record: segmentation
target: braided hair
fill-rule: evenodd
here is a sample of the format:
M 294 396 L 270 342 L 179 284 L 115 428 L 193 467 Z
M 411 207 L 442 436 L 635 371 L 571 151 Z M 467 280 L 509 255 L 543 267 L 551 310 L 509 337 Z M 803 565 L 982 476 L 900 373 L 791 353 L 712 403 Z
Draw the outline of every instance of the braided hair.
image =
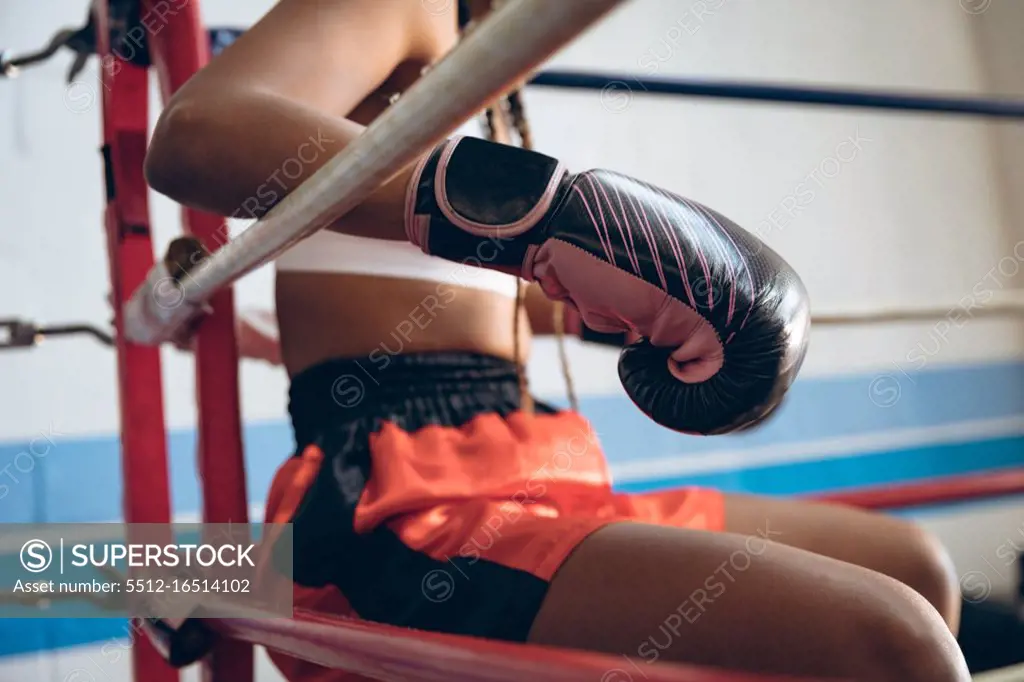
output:
M 534 146 L 532 131 L 526 114 L 522 88 L 516 88 L 485 109 L 480 119 L 483 134 L 488 140 L 496 141 L 498 131 L 497 122 L 501 121 L 503 129 L 515 134 L 521 148 L 533 150 Z M 523 406 L 530 404 L 527 380 L 520 345 L 520 319 L 524 312 L 526 288 L 521 278 L 517 278 L 513 328 L 514 340 L 514 355 Z M 571 409 L 578 412 L 578 400 L 569 365 L 564 336 L 564 304 L 556 301 L 553 307 L 553 319 L 561 369 L 566 384 Z M 468 0 L 458 0 L 458 17 L 460 33 L 464 34 L 473 27 L 474 20 Z M 492 10 L 501 0 L 491 0 L 490 5 Z

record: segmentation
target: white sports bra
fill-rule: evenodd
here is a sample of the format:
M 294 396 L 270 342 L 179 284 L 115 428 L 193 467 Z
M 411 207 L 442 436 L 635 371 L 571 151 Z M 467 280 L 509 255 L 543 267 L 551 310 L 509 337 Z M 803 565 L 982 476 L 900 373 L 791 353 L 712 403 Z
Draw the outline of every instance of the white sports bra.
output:
M 409 243 L 351 236 L 325 230 L 321 230 L 294 246 L 276 259 L 276 271 L 352 274 L 446 283 L 451 285 L 495 292 L 512 298 L 516 297 L 516 280 L 514 276 L 450 261 L 424 254 L 420 249 Z

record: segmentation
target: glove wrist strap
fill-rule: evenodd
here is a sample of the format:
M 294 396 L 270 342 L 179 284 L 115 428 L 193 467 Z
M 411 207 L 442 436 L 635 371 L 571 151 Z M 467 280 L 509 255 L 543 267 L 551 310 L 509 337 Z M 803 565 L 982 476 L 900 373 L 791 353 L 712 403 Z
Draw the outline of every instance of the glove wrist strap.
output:
M 409 240 L 427 253 L 456 261 L 466 261 L 486 267 L 517 268 L 522 267 L 528 248 L 545 240 L 543 225 L 558 206 L 567 185 L 568 170 L 556 159 L 531 151 L 472 138 L 455 137 L 440 145 L 418 165 L 410 182 L 406 199 L 406 230 Z

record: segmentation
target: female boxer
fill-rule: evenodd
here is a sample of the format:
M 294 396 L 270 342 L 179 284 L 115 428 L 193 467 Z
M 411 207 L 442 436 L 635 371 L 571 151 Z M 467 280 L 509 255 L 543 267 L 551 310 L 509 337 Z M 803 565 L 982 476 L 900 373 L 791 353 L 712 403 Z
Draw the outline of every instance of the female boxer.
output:
M 968 680 L 954 637 L 959 597 L 945 554 L 930 536 L 900 521 L 833 506 L 688 489 L 632 496 L 612 493 L 598 443 L 582 417 L 523 398 L 518 370 L 528 351 L 530 329 L 543 334 L 564 323 L 547 298 L 571 301 L 590 329 L 651 339 L 624 352 L 620 374 L 633 400 L 657 421 L 690 433 L 722 432 L 755 424 L 774 408 L 798 368 L 806 341 L 806 303 L 800 282 L 781 259 L 715 212 L 647 185 L 609 173 L 571 174 L 549 156 L 468 138 L 442 144 L 333 226 L 293 248 L 277 261 L 277 307 L 283 362 L 292 379 L 289 404 L 298 450 L 279 470 L 267 502 L 270 521 L 294 520 L 296 601 L 302 605 L 420 629 L 617 653 L 645 660 L 685 661 L 739 669 L 886 682 Z M 421 0 L 284 0 L 176 94 L 160 118 L 146 163 L 151 186 L 179 202 L 228 216 L 259 216 L 342 148 L 457 42 L 460 24 L 455 7 Z M 340 674 L 277 656 L 288 679 L 343 680 Z M 539 282 L 527 296 L 529 317 L 516 313 L 518 278 Z M 521 101 L 513 95 L 507 106 L 523 129 Z M 466 8 L 481 17 L 490 4 L 482 0 Z M 502 103 L 491 111 L 500 140 Z

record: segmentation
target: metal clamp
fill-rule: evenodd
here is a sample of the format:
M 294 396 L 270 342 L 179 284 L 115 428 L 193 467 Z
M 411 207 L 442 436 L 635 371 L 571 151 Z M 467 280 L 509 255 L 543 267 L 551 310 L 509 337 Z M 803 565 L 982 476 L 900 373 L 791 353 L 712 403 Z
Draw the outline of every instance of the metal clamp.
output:
M 0 349 L 27 348 L 35 346 L 38 342 L 37 335 L 37 328 L 30 323 L 14 319 L 0 320 Z
M 46 46 L 36 51 L 18 56 L 13 56 L 7 51 L 0 51 L 0 79 L 15 77 L 22 68 L 45 62 L 58 53 L 64 47 L 75 53 L 75 59 L 68 71 L 67 82 L 71 83 L 82 70 L 90 56 L 96 53 L 96 32 L 94 15 L 90 11 L 86 24 L 79 28 L 66 28 L 59 31 L 52 37 Z
M 103 345 L 114 346 L 114 338 L 110 333 L 89 324 L 76 324 L 45 326 L 39 326 L 29 321 L 14 319 L 0 320 L 0 351 L 35 347 L 47 337 L 64 336 L 84 334 L 91 336 Z
M 34 52 L 13 56 L 7 51 L 0 50 L 0 80 L 15 77 L 22 68 L 45 62 L 59 52 L 61 48 L 66 48 L 75 53 L 75 59 L 67 73 L 67 83 L 70 84 L 85 66 L 91 56 L 97 53 L 96 23 L 94 14 L 90 11 L 86 24 L 78 29 L 65 28 L 55 34 L 46 46 Z M 216 56 L 233 43 L 243 33 L 245 29 L 230 27 L 215 27 L 207 31 L 212 56 Z M 141 66 L 149 66 L 148 51 L 132 49 L 133 56 L 138 52 L 137 58 L 128 60 Z M 127 20 L 129 26 L 135 25 L 139 17 L 131 17 L 131 10 L 138 7 L 126 5 L 128 14 Z M 117 37 L 115 34 L 112 47 L 116 50 Z

